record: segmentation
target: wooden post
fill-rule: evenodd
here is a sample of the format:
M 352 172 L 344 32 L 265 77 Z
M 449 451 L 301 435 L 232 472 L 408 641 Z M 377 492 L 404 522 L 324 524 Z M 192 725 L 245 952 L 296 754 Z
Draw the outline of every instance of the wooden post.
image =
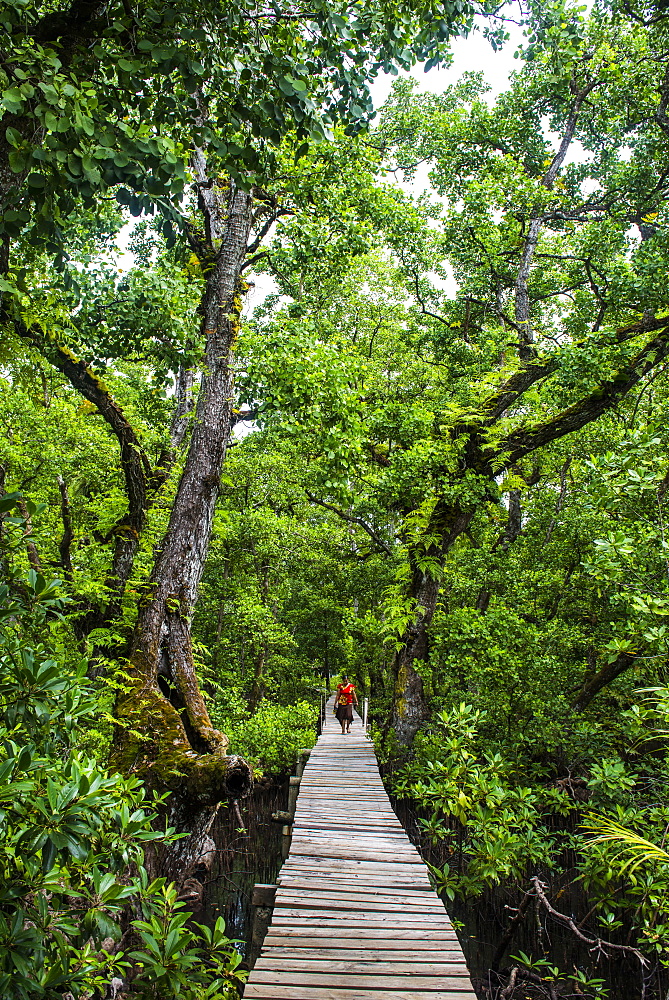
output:
M 293 775 L 289 780 L 288 807 L 288 811 L 294 816 L 296 807 L 297 797 L 298 796 L 301 778 Z
M 288 858 L 290 851 L 292 835 L 292 827 L 289 825 L 284 825 L 282 829 L 282 858 L 284 861 Z
M 256 961 L 260 954 L 263 942 L 271 921 L 277 886 L 273 884 L 256 884 L 253 889 L 252 900 L 252 934 L 248 960 L 249 970 L 253 969 Z
M 301 778 L 303 773 L 311 752 L 309 748 L 302 748 L 298 753 L 296 771 L 296 777 Z
M 367 733 L 368 723 L 368 712 L 369 698 L 365 697 L 363 701 L 363 731 Z

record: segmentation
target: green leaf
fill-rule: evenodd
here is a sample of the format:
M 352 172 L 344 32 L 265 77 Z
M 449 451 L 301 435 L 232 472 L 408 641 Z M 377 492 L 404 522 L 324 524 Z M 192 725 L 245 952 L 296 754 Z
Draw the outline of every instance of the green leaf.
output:
M 25 153 L 14 148 L 9 154 L 8 160 L 11 169 L 14 173 L 19 174 L 25 170 L 27 163 L 27 159 Z
M 11 114 L 17 114 L 22 110 L 23 104 L 23 97 L 18 87 L 12 87 L 2 92 L 1 104 Z

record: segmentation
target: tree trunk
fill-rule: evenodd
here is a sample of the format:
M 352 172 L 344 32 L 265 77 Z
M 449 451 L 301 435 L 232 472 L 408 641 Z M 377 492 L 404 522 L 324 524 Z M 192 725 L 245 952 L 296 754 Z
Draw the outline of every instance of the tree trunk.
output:
M 391 723 L 400 743 L 406 745 L 410 744 L 419 728 L 430 717 L 422 679 L 416 667 L 418 662 L 427 662 L 429 653 L 429 629 L 436 609 L 440 588 L 440 580 L 415 566 L 413 571 L 411 592 L 415 606 L 422 609 L 416 620 L 409 625 L 403 637 L 403 643 L 395 658 L 395 681 Z M 443 566 L 446 555 L 455 541 L 467 528 L 473 516 L 474 510 L 467 512 L 450 512 L 441 515 L 441 544 L 432 546 L 427 552 L 427 556 L 438 560 L 439 565 Z
M 267 639 L 261 642 L 260 648 L 255 658 L 252 684 L 249 699 L 249 712 L 254 715 L 264 693 L 264 672 L 268 654 L 269 645 Z M 262 607 L 268 607 L 269 583 L 270 566 L 268 560 L 260 561 L 256 559 L 256 568 L 259 578 L 259 589 Z
M 423 681 L 417 669 L 417 662 L 427 662 L 429 644 L 427 631 L 432 621 L 438 598 L 440 583 L 433 577 L 415 570 L 412 583 L 412 596 L 416 604 L 424 610 L 407 629 L 403 638 L 403 644 L 395 657 L 395 682 L 392 713 L 392 725 L 400 743 L 409 745 L 422 724 L 427 720 L 429 713 L 425 695 Z
M 226 755 L 228 739 L 212 726 L 198 683 L 193 662 L 190 622 L 209 545 L 220 476 L 230 431 L 233 384 L 231 357 L 239 326 L 243 287 L 240 274 L 250 232 L 252 195 L 232 185 L 222 191 L 211 181 L 206 194 L 200 196 L 209 214 L 207 227 L 216 254 L 203 297 L 204 370 L 189 449 L 165 535 L 157 551 L 154 567 L 140 607 L 129 665 L 129 682 L 116 703 L 118 724 L 114 755 L 115 764 L 126 771 L 138 772 L 152 787 L 175 792 L 170 801 L 170 819 L 197 838 L 206 840 L 207 816 L 226 796 L 240 797 L 251 789 L 251 772 L 243 759 Z M 182 840 L 177 849 L 190 868 L 197 862 L 197 849 Z M 173 867 L 173 860 L 163 866 Z
M 611 683 L 634 665 L 637 659 L 637 654 L 621 652 L 613 662 L 606 664 L 597 672 L 588 676 L 584 681 L 576 697 L 572 703 L 572 708 L 578 711 L 582 711 L 602 689 Z
M 268 650 L 268 643 L 264 640 L 254 662 L 254 672 L 251 690 L 249 697 L 249 712 L 254 715 L 257 710 L 258 706 L 264 694 L 264 670 L 266 662 Z

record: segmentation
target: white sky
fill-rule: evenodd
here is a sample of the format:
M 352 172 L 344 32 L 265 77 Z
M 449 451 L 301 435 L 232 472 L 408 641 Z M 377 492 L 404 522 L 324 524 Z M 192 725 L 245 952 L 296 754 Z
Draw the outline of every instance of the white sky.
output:
M 422 66 L 417 66 L 408 74 L 418 81 L 421 90 L 435 93 L 439 93 L 458 80 L 465 71 L 483 72 L 484 78 L 491 88 L 489 97 L 492 101 L 497 95 L 507 88 L 510 73 L 519 65 L 513 56 L 522 38 L 521 30 L 512 25 L 513 33 L 503 48 L 495 52 L 480 31 L 473 32 L 468 38 L 456 38 L 452 43 L 453 61 L 450 68 L 433 68 L 428 73 L 424 72 Z M 384 74 L 370 87 L 377 110 L 388 97 L 394 77 Z

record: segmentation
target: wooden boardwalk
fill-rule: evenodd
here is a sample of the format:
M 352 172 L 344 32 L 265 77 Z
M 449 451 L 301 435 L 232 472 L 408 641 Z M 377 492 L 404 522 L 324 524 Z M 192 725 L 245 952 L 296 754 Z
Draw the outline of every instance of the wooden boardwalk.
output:
M 300 785 L 289 857 L 281 869 L 271 925 L 243 995 L 248 1000 L 476 1000 L 462 952 L 443 905 L 429 883 L 426 868 L 394 814 L 381 780 L 371 741 L 363 734 L 360 719 L 356 718 L 351 735 L 343 736 L 330 708 L 326 729 L 311 754 Z

